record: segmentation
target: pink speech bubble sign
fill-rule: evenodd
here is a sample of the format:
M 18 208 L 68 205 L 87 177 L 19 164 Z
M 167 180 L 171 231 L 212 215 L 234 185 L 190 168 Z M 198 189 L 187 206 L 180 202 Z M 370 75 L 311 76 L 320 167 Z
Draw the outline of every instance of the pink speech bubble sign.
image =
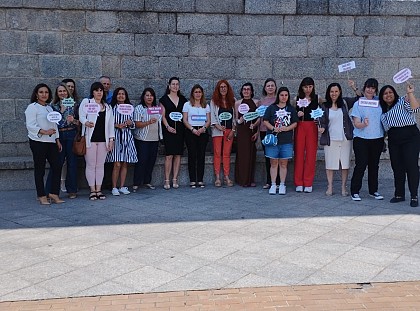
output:
M 125 115 L 132 115 L 134 110 L 134 107 L 130 104 L 120 104 L 117 106 L 117 110 L 120 114 Z
M 91 102 L 90 100 L 90 102 L 84 105 L 83 108 L 84 112 L 88 114 L 98 114 L 100 110 L 100 105 L 95 102 Z
M 405 82 L 411 78 L 412 78 L 411 71 L 409 68 L 405 68 L 401 70 L 393 76 L 393 81 L 398 84 Z
M 158 114 L 162 114 L 162 108 L 160 107 L 151 107 L 147 108 L 147 114 L 150 115 Z
M 305 108 L 305 107 L 309 106 L 309 102 L 305 97 L 304 99 L 300 99 L 297 101 L 297 105 L 301 108 Z

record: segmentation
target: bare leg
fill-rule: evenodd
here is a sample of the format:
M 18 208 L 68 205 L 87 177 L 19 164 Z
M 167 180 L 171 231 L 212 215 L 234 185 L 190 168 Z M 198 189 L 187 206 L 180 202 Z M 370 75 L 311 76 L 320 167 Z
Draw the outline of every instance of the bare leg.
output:
M 181 160 L 181 156 L 179 155 L 175 155 L 173 161 L 173 179 L 177 179 L 178 177 L 180 166 Z
M 276 183 L 277 176 L 278 170 L 279 160 L 277 159 L 270 159 L 270 173 L 271 183 L 274 184 Z
M 342 169 L 342 194 L 343 196 L 347 196 L 348 194 L 347 187 L 348 171 L 350 170 L 346 169 Z
M 121 162 L 120 179 L 120 187 L 121 187 L 125 186 L 125 182 L 127 174 L 127 162 Z
M 112 174 L 112 186 L 113 188 L 117 188 L 117 184 L 119 175 L 120 174 L 121 162 L 114 162 Z
M 173 157 L 172 155 L 167 155 L 169 156 L 165 156 L 165 180 L 168 180 L 169 182 L 170 177 L 170 173 L 172 169 L 172 165 Z
M 281 159 L 279 160 L 280 166 L 280 183 L 284 184 L 287 175 L 287 171 L 288 159 Z M 271 167 L 270 170 L 271 172 Z
M 329 196 L 332 195 L 333 191 L 333 178 L 334 170 L 332 170 L 326 169 L 327 180 L 328 184 L 326 194 L 327 195 Z

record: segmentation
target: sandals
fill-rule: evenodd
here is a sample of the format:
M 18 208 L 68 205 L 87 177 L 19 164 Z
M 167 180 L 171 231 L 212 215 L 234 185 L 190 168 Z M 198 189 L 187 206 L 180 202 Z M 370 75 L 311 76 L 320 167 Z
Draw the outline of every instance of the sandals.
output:
M 171 188 L 170 183 L 170 181 L 169 180 L 165 180 L 164 186 L 162 187 L 166 190 L 169 190 Z
M 222 183 L 221 183 L 220 179 L 217 179 L 214 184 L 216 188 L 217 187 L 221 187 Z
M 132 189 L 133 194 L 134 193 L 138 191 L 138 186 L 133 186 Z
M 206 185 L 202 182 L 198 182 L 198 186 L 201 188 L 204 188 L 205 186 Z
M 179 188 L 179 184 L 177 183 L 177 179 L 174 179 L 172 180 L 173 184 L 173 188 L 175 189 Z
M 194 182 L 190 182 L 190 185 L 189 186 L 194 189 L 195 187 L 196 189 L 196 183 Z
M 269 189 L 271 187 L 270 184 L 269 185 L 268 183 L 264 185 L 263 188 L 264 189 Z
M 89 196 L 89 200 L 94 201 L 98 199 L 97 194 L 96 192 L 91 192 Z
M 234 183 L 227 177 L 225 177 L 224 182 L 226 186 L 230 187 L 234 186 Z
M 97 193 L 97 198 L 101 200 L 107 199 L 106 198 L 106 196 L 100 191 L 98 192 Z

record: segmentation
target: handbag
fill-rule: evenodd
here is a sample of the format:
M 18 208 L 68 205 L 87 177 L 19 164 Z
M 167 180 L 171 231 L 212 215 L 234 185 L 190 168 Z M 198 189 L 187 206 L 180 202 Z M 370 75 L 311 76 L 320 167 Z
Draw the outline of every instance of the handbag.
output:
M 82 130 L 78 129 L 77 133 L 74 139 L 73 144 L 72 150 L 75 155 L 80 156 L 84 156 L 86 153 L 86 140 L 85 135 L 81 135 L 81 131 Z
M 267 134 L 262 141 L 262 144 L 265 146 L 276 146 L 278 142 L 277 135 L 271 134 Z

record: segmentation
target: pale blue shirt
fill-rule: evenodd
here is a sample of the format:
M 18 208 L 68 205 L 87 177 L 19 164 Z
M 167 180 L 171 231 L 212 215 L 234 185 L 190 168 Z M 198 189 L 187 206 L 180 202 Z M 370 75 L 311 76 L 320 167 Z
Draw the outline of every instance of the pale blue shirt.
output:
M 353 130 L 354 137 L 357 137 L 365 139 L 375 139 L 384 137 L 384 131 L 381 120 L 382 110 L 381 105 L 380 107 L 379 103 L 377 107 L 371 107 L 359 106 L 359 101 L 356 101 L 352 109 L 351 117 L 358 117 L 363 123 L 364 118 L 368 116 L 369 122 L 368 126 L 361 129 L 354 127 L 354 132 Z M 378 100 L 378 97 L 375 96 L 373 99 Z

